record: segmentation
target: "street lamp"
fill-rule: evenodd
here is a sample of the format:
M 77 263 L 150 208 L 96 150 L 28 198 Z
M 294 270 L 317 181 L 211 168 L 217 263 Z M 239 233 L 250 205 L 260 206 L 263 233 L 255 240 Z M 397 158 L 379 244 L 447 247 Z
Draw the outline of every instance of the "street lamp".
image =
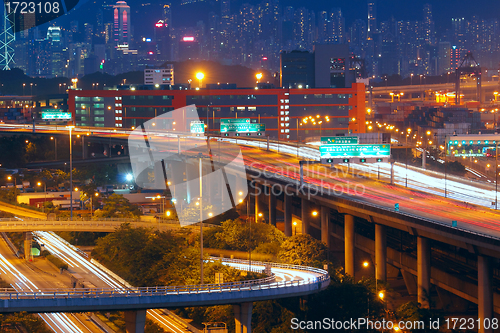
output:
M 263 75 L 262 73 L 257 73 L 256 76 L 257 82 L 258 84 L 261 79 L 262 79 Z
M 296 235 L 297 227 L 297 222 L 295 221 L 293 222 L 294 230 L 294 235 Z
M 46 200 L 46 193 L 47 195 L 46 188 L 46 182 L 43 182 L 44 186 L 44 195 L 45 193 L 44 204 L 42 206 L 42 212 L 44 212 L 44 207 Z M 38 182 L 37 185 L 38 186 L 40 187 L 42 184 L 42 182 Z
M 375 262 L 375 276 L 376 288 L 376 292 L 378 291 L 378 287 L 377 272 L 377 265 Z M 363 265 L 365 268 L 369 267 L 369 262 L 364 260 Z
M 199 88 L 202 88 L 202 81 L 204 77 L 204 73 L 200 72 L 198 72 L 197 74 L 196 72 L 196 77 L 199 81 Z
M 72 222 L 73 218 L 73 182 L 72 163 L 72 129 L 76 127 L 74 125 L 70 125 L 66 127 L 69 129 L 70 153 L 70 219 Z
M 91 204 L 91 216 L 93 216 L 93 196 L 90 196 Z M 99 192 L 95 192 L 94 195 L 96 198 L 99 197 Z

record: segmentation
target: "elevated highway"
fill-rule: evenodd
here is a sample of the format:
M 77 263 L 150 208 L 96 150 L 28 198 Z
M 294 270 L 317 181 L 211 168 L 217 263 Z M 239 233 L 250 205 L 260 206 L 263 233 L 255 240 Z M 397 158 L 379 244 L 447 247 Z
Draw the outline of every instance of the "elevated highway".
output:
M 350 165 L 340 165 L 335 168 L 319 165 L 304 167 L 304 187 L 299 186 L 299 160 L 318 160 L 318 148 L 255 139 L 227 138 L 211 140 L 228 141 L 239 144 L 243 153 L 247 167 L 247 177 L 252 183 L 255 214 L 263 213 L 270 223 L 276 224 L 278 207 L 283 211 L 285 235 L 291 236 L 293 232 L 292 217 L 294 210 L 301 223 L 300 228 L 302 233 L 310 233 L 331 247 L 333 238 L 344 240 L 345 272 L 353 276 L 355 271 L 355 248 L 362 248 L 372 254 L 377 267 L 376 276 L 378 280 L 386 280 L 388 272 L 394 267 L 416 276 L 418 301 L 427 307 L 430 301 L 426 295 L 430 294 L 432 285 L 446 288 L 450 292 L 478 304 L 478 317 L 491 319 L 494 307 L 500 313 L 500 300 L 493 291 L 493 271 L 497 268 L 500 255 L 500 214 L 494 210 L 465 202 L 468 198 L 461 197 L 460 192 L 465 188 L 461 182 L 449 180 L 448 186 L 455 186 L 456 192 L 453 198 L 444 197 L 444 193 L 437 188 L 444 175 L 437 175 L 426 185 L 423 180 L 427 173 L 415 171 L 407 175 L 408 187 L 404 187 L 401 166 L 396 166 L 393 182 L 378 180 L 377 174 L 352 172 L 361 168 Z M 460 289 L 460 277 L 453 283 L 445 277 L 436 277 L 433 273 L 436 267 L 431 264 L 431 253 L 439 244 L 443 244 L 453 251 L 464 253 L 473 260 L 470 275 L 477 276 L 466 297 Z M 388 235 L 393 231 L 414 241 L 417 265 L 413 268 L 396 263 L 394 257 L 388 258 Z M 374 241 L 369 244 L 358 244 L 356 240 L 359 227 L 366 228 Z M 168 134 L 159 132 L 151 135 L 158 147 Z M 480 195 L 489 198 L 492 192 L 491 186 L 481 185 Z M 234 159 L 239 150 L 224 152 Z M 381 168 L 386 174 L 390 168 L 382 163 Z M 200 142 L 203 138 L 184 138 Z M 399 209 L 395 210 L 395 204 L 399 204 Z
M 40 313 L 51 312 L 58 312 L 111 311 L 116 310 L 125 311 L 125 319 L 127 323 L 127 332 L 132 333 L 144 332 L 144 326 L 146 315 L 146 310 L 170 307 L 193 306 L 205 306 L 227 304 L 234 304 L 237 332 L 250 332 L 252 307 L 252 302 L 266 300 L 313 294 L 326 288 L 330 282 L 330 277 L 326 271 L 310 267 L 258 262 L 253 261 L 251 267 L 248 261 L 214 258 L 210 260 L 221 260 L 223 264 L 242 270 L 262 272 L 269 266 L 272 275 L 262 279 L 249 281 L 188 286 L 130 288 L 125 290 L 121 288 L 52 289 L 43 289 L 28 291 L 18 291 L 6 289 L 0 290 L 0 312 L 7 313 L 24 311 Z M 292 280 L 285 278 L 292 275 Z

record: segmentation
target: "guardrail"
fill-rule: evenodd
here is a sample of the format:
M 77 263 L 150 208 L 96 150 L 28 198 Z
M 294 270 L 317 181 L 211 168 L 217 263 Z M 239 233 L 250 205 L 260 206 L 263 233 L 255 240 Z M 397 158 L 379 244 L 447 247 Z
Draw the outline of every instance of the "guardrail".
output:
M 275 267 L 313 272 L 320 275 L 306 280 L 276 281 L 274 275 L 260 279 L 235 282 L 228 282 L 220 284 L 189 285 L 183 286 L 171 286 L 139 287 L 128 289 L 106 288 L 77 288 L 73 289 L 67 288 L 52 288 L 35 291 L 17 291 L 11 288 L 4 288 L 0 289 L 0 299 L 16 300 L 27 299 L 46 299 L 69 298 L 121 297 L 128 296 L 142 297 L 172 295 L 212 293 L 225 293 L 260 290 L 283 288 L 326 282 L 330 280 L 328 273 L 323 270 L 310 267 L 272 263 L 252 262 L 255 265 L 269 265 Z M 210 260 L 219 260 L 224 262 L 239 263 L 247 264 L 247 261 L 230 259 L 211 258 Z M 251 271 L 259 271 L 259 269 L 255 268 Z

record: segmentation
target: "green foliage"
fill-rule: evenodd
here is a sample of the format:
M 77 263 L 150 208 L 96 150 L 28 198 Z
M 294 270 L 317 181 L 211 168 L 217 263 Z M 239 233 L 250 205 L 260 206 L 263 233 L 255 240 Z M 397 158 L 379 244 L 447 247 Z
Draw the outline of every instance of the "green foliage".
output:
M 17 203 L 17 197 L 20 193 L 20 192 L 17 188 L 11 187 L 13 188 L 5 189 L 0 189 L 0 200 L 5 201 L 9 203 L 13 204 Z
M 136 218 L 140 216 L 141 212 L 139 208 L 135 205 L 131 204 L 128 199 L 124 198 L 123 195 L 116 194 L 112 194 L 107 198 L 103 199 L 103 209 L 95 212 L 95 217 L 106 218 Z
M 211 248 L 226 249 L 241 251 L 247 251 L 250 249 L 254 250 L 258 247 L 267 253 L 273 254 L 277 247 L 279 247 L 285 238 L 284 234 L 272 225 L 261 223 L 250 223 L 237 220 L 228 220 L 221 223 L 222 226 L 210 228 L 204 230 L 204 246 Z M 267 246 L 262 245 L 267 243 Z
M 189 238 L 186 231 L 170 232 L 154 232 L 150 229 L 140 228 L 133 229 L 127 224 L 123 224 L 117 231 L 97 240 L 97 244 L 92 253 L 95 258 L 133 285 L 138 286 L 173 285 L 181 285 L 198 284 L 200 280 L 200 256 L 199 247 L 189 243 Z M 249 273 L 246 278 L 241 276 L 240 271 L 232 269 L 217 262 L 204 262 L 204 283 L 215 283 L 215 273 L 224 273 L 224 281 L 228 282 L 263 277 L 259 274 Z
M 46 259 L 56 266 L 56 267 L 60 269 L 66 270 L 68 269 L 68 265 L 62 260 L 61 259 L 50 254 L 46 256 Z
M 47 327 L 42 319 L 38 316 L 34 314 L 29 314 L 25 312 L 16 313 L 7 315 L 1 315 L 0 320 L 2 328 L 2 332 L 4 332 L 4 326 L 19 325 L 23 327 L 25 332 L 34 333 L 51 333 L 52 331 Z M 17 332 L 19 330 L 12 330 Z
M 418 329 L 408 330 L 408 332 L 421 333 L 434 332 L 437 330 L 430 329 L 427 324 L 431 321 L 435 321 L 439 319 L 440 323 L 444 322 L 444 318 L 441 313 L 437 310 L 432 310 L 420 307 L 419 303 L 413 301 L 402 304 L 398 307 L 395 314 L 399 321 L 412 321 L 410 322 L 423 321 L 426 326 L 424 329 Z
M 93 246 L 96 244 L 96 240 L 107 235 L 107 233 L 101 232 L 78 232 L 74 231 L 70 232 L 60 231 L 55 233 L 70 243 L 74 245 L 89 246 Z
M 327 247 L 320 241 L 307 234 L 301 234 L 299 235 L 295 235 L 286 239 L 283 243 L 278 257 L 284 262 L 289 264 L 322 267 L 326 263 L 327 255 Z

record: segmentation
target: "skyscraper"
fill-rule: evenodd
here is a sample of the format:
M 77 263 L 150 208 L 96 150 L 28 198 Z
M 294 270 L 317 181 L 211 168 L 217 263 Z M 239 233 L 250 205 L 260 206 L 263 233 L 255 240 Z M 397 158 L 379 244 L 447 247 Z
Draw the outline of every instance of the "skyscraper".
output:
M 228 0 L 222 0 L 221 3 L 221 17 L 229 16 L 230 14 L 230 1 Z
M 119 1 L 113 6 L 114 24 L 114 39 L 116 45 L 123 45 L 125 44 L 130 45 L 130 8 L 125 1 Z
M 425 44 L 432 45 L 435 43 L 434 32 L 434 23 L 432 15 L 432 7 L 429 3 L 424 5 L 423 14 L 423 32 Z
M 164 16 L 163 14 L 164 18 L 163 22 L 170 30 L 171 28 L 172 20 L 171 3 L 167 3 L 163 6 Z
M 377 31 L 376 10 L 376 5 L 375 1 L 369 1 L 368 4 L 368 29 L 367 33 L 368 39 L 372 39 L 372 34 L 376 33 Z

